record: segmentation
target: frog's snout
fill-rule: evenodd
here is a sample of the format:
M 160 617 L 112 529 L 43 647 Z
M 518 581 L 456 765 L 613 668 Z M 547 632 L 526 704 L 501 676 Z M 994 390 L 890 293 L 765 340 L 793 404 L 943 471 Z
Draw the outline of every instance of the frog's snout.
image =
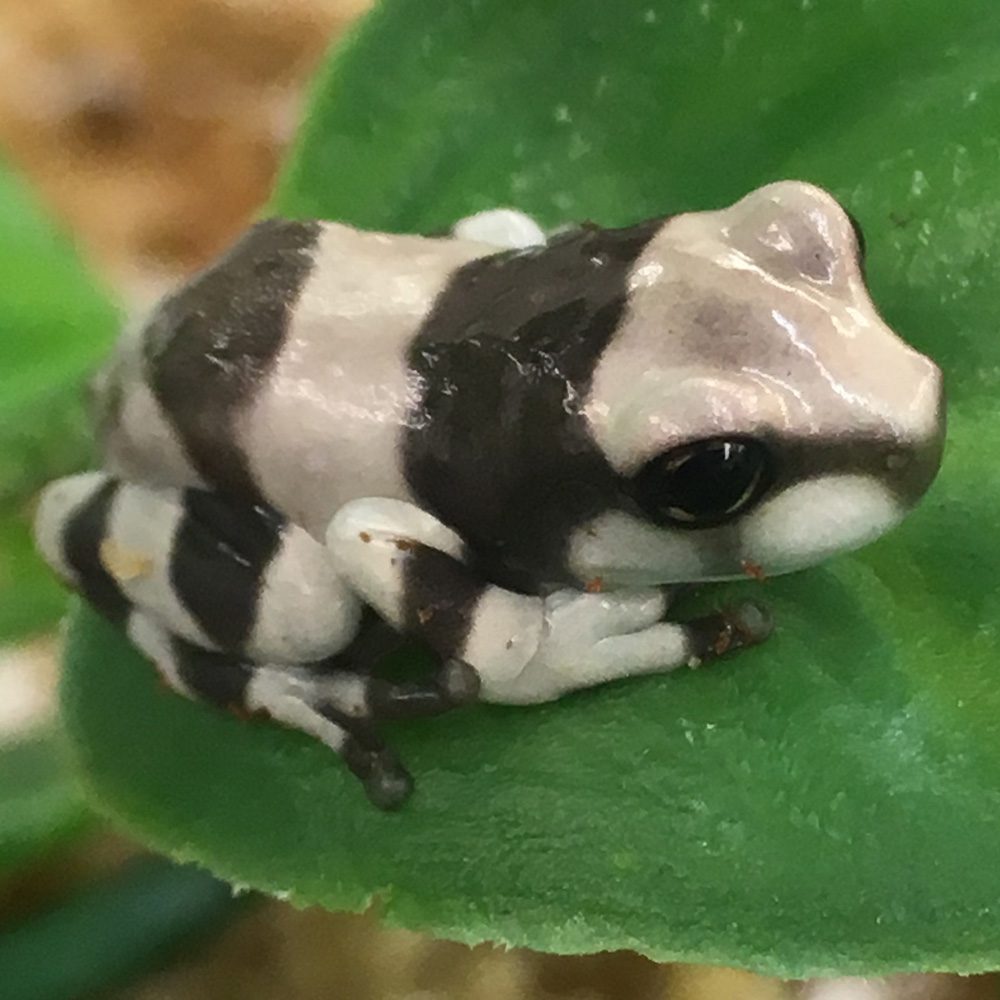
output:
M 921 421 L 922 431 L 910 438 L 905 447 L 890 452 L 886 459 L 886 472 L 894 491 L 906 507 L 912 507 L 919 501 L 935 479 L 941 465 L 946 433 L 946 405 L 942 373 L 937 367 L 928 361 L 932 374 L 922 395 L 927 400 Z

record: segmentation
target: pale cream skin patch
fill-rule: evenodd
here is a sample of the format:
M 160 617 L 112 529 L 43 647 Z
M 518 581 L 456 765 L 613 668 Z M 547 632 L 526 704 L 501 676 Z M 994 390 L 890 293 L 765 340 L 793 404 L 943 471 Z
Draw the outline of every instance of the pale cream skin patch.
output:
M 610 512 L 584 527 L 571 542 L 570 563 L 582 580 L 596 574 L 620 586 L 738 577 L 748 561 L 770 576 L 810 565 L 834 553 L 864 545 L 897 524 L 931 481 L 939 463 L 943 434 L 942 375 L 935 364 L 902 341 L 879 317 L 864 285 L 855 234 L 849 217 L 830 195 L 806 183 L 782 182 L 763 187 L 725 210 L 681 215 L 667 221 L 638 262 L 633 281 L 642 291 L 632 297 L 626 319 L 598 366 L 584 410 L 591 432 L 618 473 L 632 475 L 651 459 L 686 444 L 706 439 L 761 438 L 780 456 L 787 441 L 798 453 L 794 473 L 776 483 L 760 504 L 733 521 L 733 527 L 691 531 Z M 877 448 L 882 456 L 853 469 L 853 457 Z M 892 483 L 906 471 L 906 489 Z

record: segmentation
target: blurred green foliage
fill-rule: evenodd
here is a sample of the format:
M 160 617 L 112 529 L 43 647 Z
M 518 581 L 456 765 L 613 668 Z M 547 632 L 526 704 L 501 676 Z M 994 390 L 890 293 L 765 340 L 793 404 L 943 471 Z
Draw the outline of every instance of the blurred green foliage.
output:
M 30 522 L 32 499 L 40 487 L 54 476 L 86 467 L 94 461 L 90 433 L 84 410 L 85 381 L 115 335 L 119 322 L 118 312 L 66 238 L 37 205 L 24 184 L 8 172 L 0 172 L 0 643 L 55 624 L 66 603 L 61 588 L 31 549 Z
M 78 1000 L 82 997 L 105 996 L 108 991 L 190 950 L 191 943 L 218 927 L 252 897 L 238 900 L 229 886 L 198 870 L 158 858 L 144 857 L 131 860 L 119 872 L 79 889 L 57 907 L 34 915 L 0 933 L 0 982 L 10 1000 Z
M 0 878 L 37 857 L 48 847 L 87 827 L 89 815 L 73 776 L 67 767 L 59 740 L 50 731 L 41 731 L 12 743 L 0 743 Z
M 49 221 L 24 184 L 10 173 L 0 170 L 0 645 L 53 626 L 65 610 L 65 592 L 33 550 L 30 526 L 33 497 L 48 478 L 89 465 L 92 452 L 83 403 L 85 378 L 115 333 L 119 321 L 116 309 L 78 257 L 70 241 Z M 55 736 L 45 731 L 14 743 L 0 743 L 0 874 L 38 855 L 42 850 L 85 825 L 87 813 L 82 796 L 64 764 Z

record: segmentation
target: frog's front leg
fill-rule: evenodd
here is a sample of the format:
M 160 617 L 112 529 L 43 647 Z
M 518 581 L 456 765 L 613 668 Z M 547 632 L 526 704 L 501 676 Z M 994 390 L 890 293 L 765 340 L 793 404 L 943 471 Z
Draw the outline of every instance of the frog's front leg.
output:
M 348 503 L 334 516 L 326 536 L 339 567 L 359 594 L 399 629 L 422 636 L 445 659 L 467 662 L 479 673 L 482 699 L 506 704 L 550 701 L 570 691 L 629 676 L 668 671 L 684 665 L 695 666 L 764 639 L 771 629 L 767 616 L 758 605 L 746 604 L 684 623 L 662 621 L 668 603 L 662 590 L 641 590 L 596 594 L 567 590 L 545 598 L 514 593 L 482 581 L 466 563 L 464 542 L 449 528 L 413 504 L 383 498 L 367 498 Z

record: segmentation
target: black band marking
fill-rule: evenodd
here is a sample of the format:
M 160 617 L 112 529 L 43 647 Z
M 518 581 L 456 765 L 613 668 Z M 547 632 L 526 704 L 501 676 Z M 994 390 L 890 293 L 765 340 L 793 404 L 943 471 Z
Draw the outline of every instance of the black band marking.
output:
M 86 501 L 75 510 L 63 528 L 61 543 L 66 560 L 77 574 L 81 593 L 92 606 L 115 624 L 124 624 L 132 605 L 103 565 L 100 556 L 101 543 L 105 540 L 111 508 L 119 488 L 118 480 L 108 480 Z
M 261 499 L 245 456 L 235 438 L 235 418 L 269 374 L 284 342 L 292 309 L 311 270 L 314 250 L 321 230 L 319 223 L 270 219 L 256 225 L 221 259 L 160 305 L 144 333 L 147 376 L 155 396 L 179 435 L 189 457 L 202 478 L 224 492 L 251 501 Z
M 263 505 L 235 505 L 216 495 L 202 490 L 186 490 L 183 496 L 184 515 L 174 537 L 170 560 L 170 580 L 179 598 L 207 635 L 222 649 L 234 651 L 242 649 L 254 627 L 261 585 L 268 566 L 280 547 L 286 521 L 272 509 Z
M 847 433 L 820 437 L 797 437 L 790 435 L 769 440 L 768 435 L 762 435 L 762 440 L 770 444 L 775 463 L 773 493 L 777 493 L 794 485 L 827 475 L 856 475 L 870 477 L 891 492 L 903 508 L 911 508 L 927 488 L 939 466 L 943 441 L 930 439 L 920 446 L 909 445 L 891 437 L 862 436 L 856 433 Z M 897 465 L 894 460 L 902 456 L 904 461 Z
M 353 637 L 344 647 L 323 660 L 310 665 L 313 670 L 322 673 L 345 671 L 360 675 L 372 675 L 382 661 L 408 644 L 409 639 L 380 617 L 369 605 L 362 605 L 361 620 Z
M 180 679 L 190 691 L 209 703 L 222 708 L 244 708 L 246 691 L 254 671 L 253 666 L 237 657 L 208 651 L 176 637 L 171 637 L 171 651 Z
M 579 229 L 538 250 L 503 252 L 460 267 L 439 297 L 410 348 L 408 364 L 420 380 L 422 395 L 404 437 L 403 460 L 406 479 L 421 503 L 465 537 L 490 579 L 516 589 L 533 590 L 538 581 L 555 582 L 566 578 L 565 545 L 574 527 L 618 500 L 619 480 L 588 433 L 581 411 L 598 360 L 620 324 L 627 305 L 628 277 L 636 260 L 664 220 L 652 220 L 624 230 Z
M 420 636 L 444 659 L 460 658 L 471 628 L 476 605 L 486 586 L 476 574 L 461 562 L 436 549 L 417 544 L 405 552 L 403 585 L 404 605 L 404 632 Z

